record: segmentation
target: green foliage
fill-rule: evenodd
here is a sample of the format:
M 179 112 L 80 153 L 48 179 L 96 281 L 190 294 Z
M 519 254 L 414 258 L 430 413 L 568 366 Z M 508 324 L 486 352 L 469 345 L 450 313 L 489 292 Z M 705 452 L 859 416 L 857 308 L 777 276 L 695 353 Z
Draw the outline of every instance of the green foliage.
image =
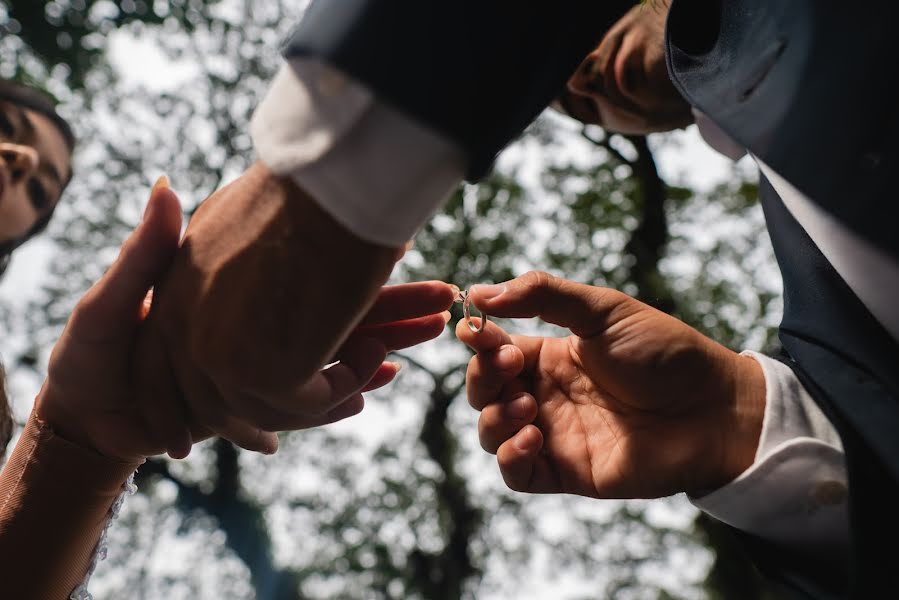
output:
M 0 3 L 0 10 L 8 15 L 2 28 L 6 34 L 16 37 L 15 51 L 3 55 L 4 69 L 9 69 L 7 57 L 22 58 L 13 62 L 12 77 L 28 81 L 36 78 L 34 58 L 48 72 L 63 70 L 66 84 L 75 90 L 84 89 L 89 72 L 105 60 L 106 35 L 125 26 L 158 26 L 167 22 L 189 32 L 211 19 L 211 10 L 219 0 L 174 0 L 164 1 L 142 0 L 5 0 Z

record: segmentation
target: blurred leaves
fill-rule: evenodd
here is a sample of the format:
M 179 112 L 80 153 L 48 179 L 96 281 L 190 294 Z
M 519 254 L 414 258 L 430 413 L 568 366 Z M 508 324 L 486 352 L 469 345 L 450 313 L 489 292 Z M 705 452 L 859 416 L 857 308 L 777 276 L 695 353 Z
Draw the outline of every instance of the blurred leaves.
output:
M 165 24 L 186 32 L 208 25 L 212 18 L 212 9 L 219 0 L 4 0 L 0 5 L 0 10 L 7 14 L 2 33 L 18 37 L 21 56 L 34 56 L 49 71 L 64 69 L 66 82 L 71 89 L 80 90 L 86 87 L 89 73 L 103 62 L 107 36 L 114 31 L 128 25 L 135 25 L 135 31 L 140 32 L 142 27 Z M 13 77 L 28 80 L 37 78 L 28 61 L 16 61 Z

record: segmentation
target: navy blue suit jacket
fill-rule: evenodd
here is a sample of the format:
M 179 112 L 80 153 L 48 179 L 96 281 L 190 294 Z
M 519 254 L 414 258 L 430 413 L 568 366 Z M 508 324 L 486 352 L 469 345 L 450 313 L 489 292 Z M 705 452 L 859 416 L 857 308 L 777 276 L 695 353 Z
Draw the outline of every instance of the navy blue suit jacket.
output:
M 899 205 L 895 189 L 899 166 L 896 140 L 899 135 L 899 55 L 893 33 L 899 14 L 896 3 L 872 2 L 849 8 L 845 3 L 817 0 L 729 0 L 675 3 L 669 16 L 668 45 L 669 70 L 685 98 L 715 120 L 724 130 L 820 206 L 895 261 L 899 263 Z M 899 344 L 876 321 L 794 219 L 765 180 L 760 189 L 768 227 L 784 280 L 784 315 L 779 334 L 787 355 L 785 360 L 835 425 L 845 446 L 849 479 L 853 563 L 850 567 L 852 597 L 876 598 L 891 589 L 899 556 L 888 550 L 899 533 L 899 402 Z M 771 552 L 771 571 L 790 558 Z

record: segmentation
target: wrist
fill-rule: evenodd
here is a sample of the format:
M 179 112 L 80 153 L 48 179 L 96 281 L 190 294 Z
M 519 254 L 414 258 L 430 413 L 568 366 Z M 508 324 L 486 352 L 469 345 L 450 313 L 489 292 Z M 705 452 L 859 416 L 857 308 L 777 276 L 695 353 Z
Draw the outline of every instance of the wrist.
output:
M 293 380 L 307 380 L 329 360 L 374 300 L 382 284 L 388 279 L 398 256 L 398 248 L 384 247 L 362 240 L 323 210 L 316 200 L 288 177 L 278 176 L 261 163 L 255 163 L 241 178 L 212 196 L 192 220 L 180 252 L 159 297 L 160 312 L 181 316 L 177 319 L 166 319 L 162 325 L 171 346 L 183 338 L 186 318 L 180 305 L 186 299 L 197 307 L 189 328 L 188 353 L 195 364 L 212 378 L 237 383 L 248 389 L 266 389 L 288 376 Z M 170 308 L 167 303 L 180 304 Z
M 100 460 L 111 461 L 115 463 L 141 463 L 148 457 L 142 454 L 128 451 L 121 452 L 105 443 L 103 438 L 112 437 L 112 432 L 105 432 L 101 435 L 90 432 L 89 423 L 95 416 L 83 411 L 73 410 L 72 406 L 77 405 L 74 394 L 69 393 L 55 385 L 48 379 L 42 387 L 35 401 L 33 416 L 45 430 L 51 431 L 53 436 L 68 445 L 95 457 Z
M 318 200 L 288 177 L 271 176 L 273 180 L 273 186 L 282 189 L 286 199 L 286 216 L 294 238 L 302 241 L 302 252 L 307 259 L 294 261 L 297 271 L 303 272 L 303 281 L 314 282 L 321 294 L 305 296 L 311 319 L 304 331 L 304 343 L 314 346 L 330 347 L 327 352 L 328 357 L 333 354 L 375 299 L 380 288 L 388 279 L 396 263 L 405 254 L 405 248 L 380 245 L 361 238 L 321 207 Z
M 42 387 L 35 401 L 34 410 L 34 415 L 42 425 L 52 431 L 54 435 L 79 448 L 99 454 L 103 454 L 95 445 L 84 427 L 80 426 L 79 419 L 85 416 L 76 414 L 68 409 L 64 398 L 65 394 L 56 388 L 48 379 Z
M 706 375 L 697 380 L 696 392 L 704 401 L 698 406 L 689 466 L 686 470 L 682 491 L 693 497 L 701 497 L 729 483 L 738 477 L 754 463 L 760 439 L 765 412 L 766 388 L 764 373 L 760 365 L 750 357 L 737 354 L 715 343 L 708 357 Z
M 763 426 L 766 403 L 766 386 L 764 374 L 760 364 L 750 357 L 732 353 L 726 390 L 723 397 L 727 399 L 724 405 L 724 416 L 717 440 L 721 450 L 715 454 L 719 457 L 719 462 L 712 474 L 707 490 L 716 489 L 736 479 L 754 463 Z

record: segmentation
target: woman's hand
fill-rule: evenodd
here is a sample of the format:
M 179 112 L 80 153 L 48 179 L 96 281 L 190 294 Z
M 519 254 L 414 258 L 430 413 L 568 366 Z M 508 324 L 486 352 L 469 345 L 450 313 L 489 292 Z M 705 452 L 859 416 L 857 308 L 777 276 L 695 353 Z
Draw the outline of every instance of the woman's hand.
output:
M 142 221 L 123 245 L 118 258 L 106 273 L 79 302 L 51 355 L 47 379 L 36 401 L 36 415 L 67 441 L 93 449 L 106 456 L 132 462 L 159 453 L 162 449 L 153 432 L 144 426 L 130 377 L 133 346 L 140 326 L 150 307 L 152 286 L 165 272 L 177 250 L 181 232 L 182 214 L 178 197 L 165 185 L 157 184 L 152 193 Z
M 467 370 L 467 388 L 470 405 L 480 411 L 479 436 L 483 449 L 496 454 L 504 480 L 513 490 L 540 493 L 569 493 L 598 498 L 655 498 L 684 491 L 698 493 L 716 488 L 736 477 L 753 462 L 764 413 L 765 379 L 758 364 L 721 346 L 680 321 L 616 291 L 573 283 L 542 273 L 531 273 L 498 286 L 474 286 L 471 301 L 483 312 L 500 317 L 538 317 L 571 330 L 572 335 L 562 338 L 511 336 L 493 322 L 480 334 L 472 333 L 464 322 L 457 327 L 457 337 L 477 351 Z
M 109 457 L 131 462 L 168 451 L 167 441 L 172 429 L 186 432 L 191 444 L 213 435 L 185 409 L 165 413 L 168 418 L 162 425 L 146 416 L 159 412 L 141 404 L 158 395 L 142 393 L 135 385 L 136 361 L 146 359 L 134 351 L 152 302 L 151 288 L 163 277 L 180 245 L 181 211 L 177 196 L 166 186 L 157 186 L 153 191 L 142 222 L 125 243 L 116 262 L 79 302 L 50 359 L 48 376 L 36 402 L 36 415 L 65 439 Z M 372 309 L 333 359 L 342 362 L 326 376 L 339 383 L 343 371 L 352 371 L 355 390 L 345 390 L 349 399 L 330 411 L 311 418 L 297 419 L 295 415 L 279 415 L 242 397 L 240 406 L 223 404 L 207 407 L 212 413 L 229 416 L 235 430 L 249 432 L 250 439 L 235 440 L 254 450 L 270 453 L 277 451 L 276 431 L 299 429 L 334 422 L 358 413 L 364 407 L 361 393 L 386 385 L 395 378 L 399 365 L 384 361 L 388 352 L 438 337 L 445 327 L 453 297 L 451 287 L 439 281 L 383 287 Z M 156 371 L 154 385 L 169 392 L 168 403 L 181 407 L 179 387 L 170 369 Z M 272 418 L 264 431 L 239 419 L 241 413 L 265 411 Z

